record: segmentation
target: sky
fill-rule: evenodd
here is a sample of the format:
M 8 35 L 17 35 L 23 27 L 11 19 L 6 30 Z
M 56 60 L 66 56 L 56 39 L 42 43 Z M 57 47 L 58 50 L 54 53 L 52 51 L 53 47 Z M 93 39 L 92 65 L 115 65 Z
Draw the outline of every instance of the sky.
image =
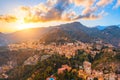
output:
M 89 27 L 93 27 L 99 25 L 105 26 L 112 25 L 116 25 L 120 24 L 120 0 L 0 0 L 0 32 L 6 32 L 4 33 L 14 32 L 18 30 L 29 28 L 42 27 L 54 26 L 56 25 L 69 23 L 77 21 L 78 22 L 80 22 L 85 25 Z

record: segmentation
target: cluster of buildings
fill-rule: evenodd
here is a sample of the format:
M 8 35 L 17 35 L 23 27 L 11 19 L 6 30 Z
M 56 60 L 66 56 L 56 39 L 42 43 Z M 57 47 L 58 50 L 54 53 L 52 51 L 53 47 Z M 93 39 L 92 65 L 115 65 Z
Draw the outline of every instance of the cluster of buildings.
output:
M 67 65 L 62 65 L 62 67 L 58 69 L 58 74 L 60 74 L 64 73 L 65 69 L 66 70 L 69 72 L 72 68 Z
M 0 68 L 0 79 L 7 79 L 8 77 L 9 76 L 5 73 L 11 69 L 13 69 L 13 68 L 15 64 L 13 61 L 8 61 L 6 65 L 2 65 Z
M 84 61 L 83 64 L 83 68 L 79 69 L 78 74 L 79 77 L 81 77 L 86 80 L 94 80 L 96 78 L 99 80 L 119 80 L 119 76 L 118 76 L 114 73 L 112 73 L 104 74 L 103 71 L 96 70 L 92 70 L 91 65 L 91 63 L 87 61 Z M 109 76 L 106 76 L 107 75 Z
M 59 53 L 60 55 L 64 55 L 69 58 L 70 56 L 74 56 L 76 52 L 76 50 L 80 49 L 85 51 L 87 53 L 91 53 L 89 52 L 94 53 L 96 52 L 91 52 L 92 46 L 92 44 L 87 43 L 83 43 L 79 41 L 80 42 L 72 43 L 66 43 L 62 45 L 56 45 L 56 43 L 52 43 L 47 45 L 37 43 L 31 42 L 29 42 L 29 44 L 25 42 L 18 44 L 12 44 L 8 45 L 10 51 L 19 50 L 31 49 L 36 50 L 44 50 L 44 53 L 50 53 L 48 54 Z
M 60 75 L 58 74 L 63 74 L 66 69 L 68 72 L 73 71 L 71 72 L 76 72 L 77 73 L 79 78 L 81 78 L 85 80 L 95 80 L 93 79 L 102 80 L 120 80 L 120 75 L 115 75 L 117 74 L 110 72 L 112 73 L 104 74 L 103 71 L 93 70 L 92 71 L 91 64 L 91 63 L 87 61 L 85 61 L 84 60 L 83 65 L 80 69 L 79 67 L 79 70 L 75 69 L 71 69 L 73 68 L 67 65 L 62 65 L 62 67 L 58 69 L 58 70 L 57 74 Z M 56 77 L 53 75 L 52 75 L 45 80 L 56 80 Z
M 36 54 L 36 55 L 30 57 L 26 60 L 25 60 L 23 65 L 33 65 L 37 64 L 37 63 L 39 60 L 42 61 L 50 57 L 52 55 L 43 55 L 41 56 Z
M 38 62 L 39 58 L 39 56 L 37 55 L 36 55 L 29 57 L 25 62 L 24 60 L 24 65 L 34 65 Z
M 92 44 L 88 43 L 83 43 L 79 41 L 74 43 L 67 43 L 60 45 L 62 44 L 57 45 L 56 43 L 52 43 L 47 45 L 46 44 L 42 44 L 38 42 L 35 43 L 34 41 L 32 42 L 25 42 L 18 44 L 14 44 L 8 45 L 10 51 L 18 50 L 23 49 L 23 50 L 27 49 L 31 49 L 35 50 L 42 51 L 45 53 L 49 54 L 48 55 L 44 55 L 41 57 L 37 55 L 35 55 L 31 57 L 28 58 L 24 63 L 24 65 L 33 65 L 37 63 L 40 57 L 42 62 L 43 60 L 48 58 L 52 54 L 57 53 L 61 55 L 65 55 L 68 58 L 70 58 L 75 55 L 77 50 L 82 50 L 86 53 L 90 54 L 94 57 L 97 53 L 99 53 L 102 48 L 106 46 L 109 47 L 109 48 L 104 51 L 108 50 L 106 51 L 108 52 L 112 52 L 113 50 L 112 51 L 113 46 L 109 44 L 104 44 L 100 41 L 97 41 L 95 44 L 91 43 Z M 103 71 L 93 70 L 92 71 L 91 64 L 91 63 L 87 61 L 85 61 L 78 71 L 76 70 L 74 71 L 77 71 L 79 77 L 81 77 L 86 80 L 94 80 L 94 78 L 97 78 L 99 80 L 120 80 L 120 76 L 115 74 L 116 73 L 111 73 L 113 72 L 106 74 L 104 74 Z M 67 70 L 69 71 L 73 69 L 67 65 L 62 65 L 62 67 L 58 69 L 58 74 L 61 74 L 65 71 L 63 70 Z M 56 78 L 52 75 L 45 80 L 56 80 Z

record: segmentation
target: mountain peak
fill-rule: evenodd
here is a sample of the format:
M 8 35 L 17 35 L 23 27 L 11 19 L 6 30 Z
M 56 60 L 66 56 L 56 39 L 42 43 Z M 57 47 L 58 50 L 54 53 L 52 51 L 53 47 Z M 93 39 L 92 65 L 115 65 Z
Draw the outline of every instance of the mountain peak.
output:
M 72 30 L 78 30 L 78 29 L 82 30 L 86 30 L 88 27 L 85 26 L 79 22 L 73 22 L 71 23 L 60 25 L 60 27 L 63 27 L 61 28 L 67 30 L 68 28 Z
M 72 25 L 76 25 L 78 26 L 82 25 L 82 26 L 84 25 L 79 22 L 73 22 L 69 24 Z
M 70 24 L 82 24 L 79 22 L 73 22 Z

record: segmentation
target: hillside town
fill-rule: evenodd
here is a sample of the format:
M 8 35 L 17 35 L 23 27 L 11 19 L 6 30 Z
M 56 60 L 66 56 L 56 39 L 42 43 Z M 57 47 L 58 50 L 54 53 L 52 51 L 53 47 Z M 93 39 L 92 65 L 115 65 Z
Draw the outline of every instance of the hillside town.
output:
M 57 45 L 56 43 L 46 44 L 48 45 L 37 42 L 33 41 L 34 42 L 30 41 L 32 42 L 25 42 L 16 44 L 12 44 L 8 45 L 8 47 L 10 51 L 16 51 L 30 49 L 39 51 L 43 51 L 44 55 L 41 56 L 37 54 L 33 55 L 35 56 L 31 56 L 26 60 L 24 61 L 23 65 L 36 65 L 39 60 L 43 61 L 44 60 L 48 58 L 53 54 L 57 54 L 66 56 L 69 59 L 75 56 L 76 55 L 76 51 L 79 50 L 84 51 L 85 54 L 90 54 L 94 58 L 96 54 L 97 54 L 102 50 L 106 52 L 113 53 L 113 57 L 116 53 L 113 51 L 114 47 L 110 44 L 103 44 L 102 41 L 95 41 L 97 42 L 93 44 L 87 43 L 85 43 L 78 41 L 74 43 L 66 43 Z M 83 65 L 81 65 L 79 66 L 79 70 L 75 69 L 74 69 L 66 64 L 65 66 L 64 64 L 60 67 L 62 68 L 59 68 L 57 73 L 60 74 L 64 73 L 65 70 L 69 71 L 68 72 L 72 70 L 73 71 L 77 72 L 79 74 L 77 74 L 78 76 L 83 78 L 87 80 L 94 80 L 97 76 L 98 80 L 120 80 L 120 74 L 116 74 L 112 72 L 104 74 L 103 71 L 99 70 L 96 70 L 91 68 L 92 64 L 91 62 L 85 61 L 84 60 Z M 0 67 L 0 78 L 4 78 L 7 79 L 8 77 L 7 73 L 6 75 L 7 70 L 8 72 L 9 70 L 14 68 L 16 63 L 12 61 L 9 61 L 8 64 L 4 65 Z M 51 80 L 52 77 L 54 79 L 52 80 L 56 80 L 54 75 L 49 76 L 51 77 L 46 78 L 46 80 Z M 114 63 L 110 66 L 114 66 L 115 65 Z M 118 67 L 118 68 L 120 72 L 120 67 Z M 29 78 L 28 78 L 28 80 L 33 80 Z M 104 49 L 103 49 L 104 47 L 108 47 Z
M 74 56 L 76 54 L 76 50 L 82 50 L 89 54 L 92 54 L 93 56 L 96 55 L 97 52 L 98 54 L 103 47 L 108 47 L 108 49 L 106 49 L 107 51 L 112 52 L 112 49 L 115 47 L 110 44 L 104 43 L 101 42 L 103 41 L 96 41 L 96 43 L 92 44 L 94 43 L 90 44 L 92 43 L 84 43 L 79 41 L 72 43 L 57 44 L 53 42 L 53 43 L 47 45 L 42 43 L 39 43 L 39 41 L 26 41 L 28 42 L 24 42 L 19 44 L 20 43 L 16 44 L 12 44 L 8 45 L 10 51 L 24 50 L 29 49 L 41 51 L 44 50 L 44 53 L 52 54 L 57 53 L 61 54 L 59 55 L 64 55 L 69 58 L 72 56 Z M 92 50 L 95 49 L 97 50 Z
M 62 65 L 62 67 L 58 69 L 58 74 L 63 74 L 66 69 L 68 72 L 71 70 L 74 72 L 77 72 L 79 77 L 81 77 L 86 80 L 95 80 L 93 79 L 97 78 L 97 80 L 120 80 L 120 75 L 115 75 L 117 74 L 110 72 L 112 73 L 106 74 L 105 75 L 102 71 L 94 70 L 91 69 L 91 63 L 87 61 L 85 61 L 84 60 L 83 65 L 81 68 L 80 67 L 78 71 L 75 69 L 73 69 L 67 65 Z M 45 80 L 51 80 L 51 78 L 54 80 L 56 80 L 55 76 L 52 75 Z M 29 79 L 27 80 L 31 80 L 33 79 Z

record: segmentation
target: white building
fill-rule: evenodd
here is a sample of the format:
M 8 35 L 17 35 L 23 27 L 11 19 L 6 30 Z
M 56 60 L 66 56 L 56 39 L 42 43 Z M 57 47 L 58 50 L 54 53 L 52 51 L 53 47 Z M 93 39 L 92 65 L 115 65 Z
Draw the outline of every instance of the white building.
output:
M 84 69 L 87 74 L 91 74 L 91 63 L 87 61 L 84 61 L 83 64 Z

